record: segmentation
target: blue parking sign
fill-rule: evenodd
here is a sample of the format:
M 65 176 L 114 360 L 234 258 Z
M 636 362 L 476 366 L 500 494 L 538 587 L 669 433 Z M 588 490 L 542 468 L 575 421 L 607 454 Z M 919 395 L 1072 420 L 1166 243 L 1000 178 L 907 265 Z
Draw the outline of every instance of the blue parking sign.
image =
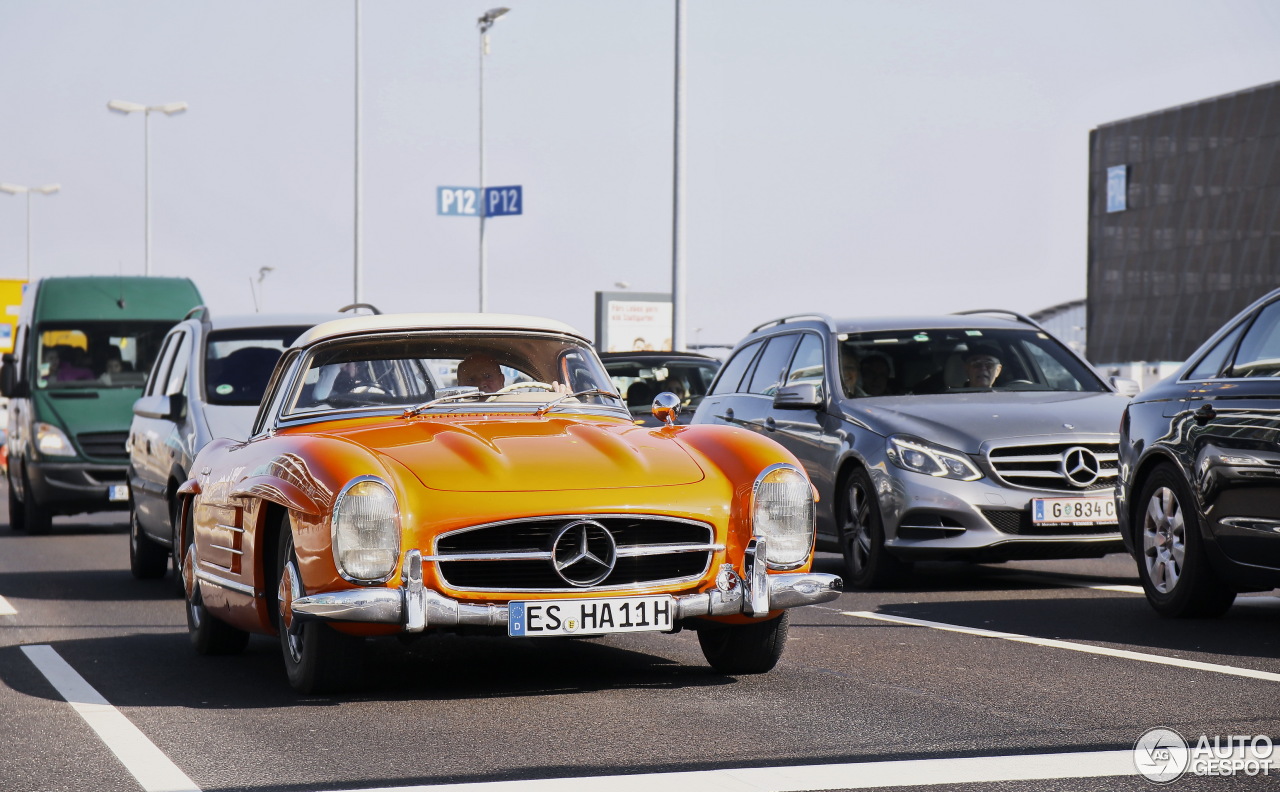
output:
M 522 186 L 518 185 L 511 186 L 491 187 L 485 188 L 484 212 L 486 217 L 521 215 L 523 209 Z
M 437 190 L 437 211 L 439 215 L 466 216 L 479 216 L 482 208 L 478 188 L 464 187 L 440 186 Z

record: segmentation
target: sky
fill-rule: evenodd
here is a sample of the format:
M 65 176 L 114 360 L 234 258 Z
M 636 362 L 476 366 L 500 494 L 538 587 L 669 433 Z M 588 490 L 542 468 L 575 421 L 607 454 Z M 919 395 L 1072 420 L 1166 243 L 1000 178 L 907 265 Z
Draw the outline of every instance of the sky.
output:
M 927 314 L 996 307 L 1028 313 L 1086 296 L 1088 136 L 1099 125 L 1280 80 L 1280 3 L 1261 0 L 686 0 L 686 341 L 732 344 L 757 324 L 782 315 L 818 312 L 838 317 Z M 110 113 L 106 102 L 189 103 L 185 114 L 150 116 L 151 274 L 191 277 L 215 313 L 329 311 L 353 301 L 356 240 L 356 0 L 0 0 L 0 183 L 62 186 L 48 195 L 27 198 L 0 193 L 0 278 L 26 278 L 28 238 L 32 276 L 141 274 L 145 271 L 144 126 L 142 115 Z M 493 27 L 484 67 L 485 182 L 523 187 L 525 214 L 487 220 L 488 310 L 554 317 L 593 335 L 596 291 L 671 291 L 675 0 L 505 0 L 512 10 Z M 437 215 L 435 188 L 479 183 L 479 18 L 496 0 L 360 0 L 361 297 L 384 312 L 477 310 L 480 236 L 477 219 Z

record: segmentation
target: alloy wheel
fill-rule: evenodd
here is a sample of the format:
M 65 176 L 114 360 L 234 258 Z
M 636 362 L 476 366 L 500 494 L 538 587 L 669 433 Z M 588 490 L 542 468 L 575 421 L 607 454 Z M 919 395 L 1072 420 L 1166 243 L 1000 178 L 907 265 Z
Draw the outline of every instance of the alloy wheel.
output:
M 1143 551 L 1147 574 L 1152 585 L 1160 594 L 1168 594 L 1176 588 L 1184 567 L 1186 547 L 1186 528 L 1180 504 L 1174 492 L 1166 487 L 1160 487 L 1153 492 L 1148 503 L 1143 522 Z

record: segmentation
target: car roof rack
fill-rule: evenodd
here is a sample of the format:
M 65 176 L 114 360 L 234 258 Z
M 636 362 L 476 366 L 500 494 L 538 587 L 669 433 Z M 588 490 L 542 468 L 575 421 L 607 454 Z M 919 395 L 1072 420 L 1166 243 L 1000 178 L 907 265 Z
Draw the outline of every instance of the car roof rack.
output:
M 1004 309 L 974 309 L 970 310 L 958 311 L 952 315 L 996 314 L 1009 316 L 1039 329 L 1044 330 L 1043 326 L 1038 322 L 1026 315 L 1017 312 Z
M 807 320 L 815 320 L 824 322 L 832 331 L 836 331 L 836 325 L 833 319 L 829 315 L 818 313 L 803 314 L 791 315 L 768 321 L 753 328 L 750 332 L 753 333 L 766 328 L 791 322 Z
M 210 315 L 210 311 L 206 305 L 199 305 L 189 310 L 179 321 L 184 321 L 188 319 L 199 317 L 203 321 L 207 321 Z
M 352 303 L 338 309 L 338 313 L 344 313 L 350 311 L 354 312 L 360 309 L 367 309 L 374 315 L 382 315 L 381 311 L 373 305 L 368 303 L 359 302 L 357 303 Z

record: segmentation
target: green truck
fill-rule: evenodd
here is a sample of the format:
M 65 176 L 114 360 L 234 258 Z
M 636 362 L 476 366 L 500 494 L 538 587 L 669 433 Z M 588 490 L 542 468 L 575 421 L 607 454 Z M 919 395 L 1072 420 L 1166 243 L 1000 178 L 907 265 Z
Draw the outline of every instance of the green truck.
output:
M 167 331 L 203 300 L 191 279 L 132 276 L 111 277 L 56 277 L 34 281 L 26 287 L 12 353 L 4 353 L 0 377 L 0 393 L 8 398 L 7 478 L 10 527 L 36 534 L 49 532 L 53 516 L 129 508 L 127 439 L 134 401 L 138 399 Z

